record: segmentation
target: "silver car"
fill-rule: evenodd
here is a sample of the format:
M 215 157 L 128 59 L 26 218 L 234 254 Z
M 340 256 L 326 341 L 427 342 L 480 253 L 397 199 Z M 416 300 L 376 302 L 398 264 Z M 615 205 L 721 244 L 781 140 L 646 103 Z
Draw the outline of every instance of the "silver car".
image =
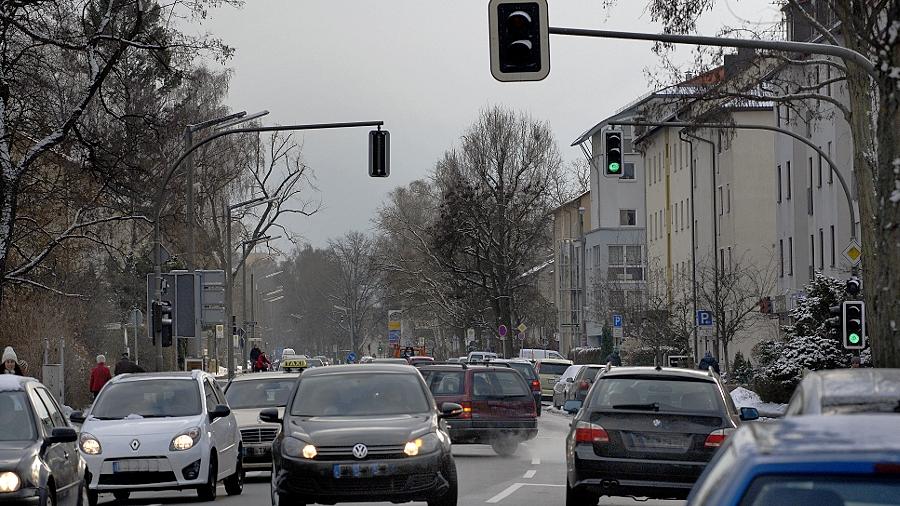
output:
M 888 369 L 853 368 L 808 372 L 793 393 L 784 416 L 811 415 L 827 415 L 872 412 L 900 412 L 900 369 Z
M 572 365 L 567 368 L 559 379 L 554 385 L 553 390 L 552 403 L 555 408 L 562 408 L 567 398 L 569 389 L 573 384 L 575 377 L 584 366 L 585 365 Z
M 296 384 L 299 373 L 272 372 L 274 373 L 258 373 L 235 376 L 225 391 L 226 399 L 238 423 L 243 443 L 243 466 L 246 471 L 261 470 L 271 471 L 272 466 L 271 447 L 280 429 L 280 424 L 265 423 L 259 420 L 259 412 L 266 408 L 278 408 L 282 412 Z

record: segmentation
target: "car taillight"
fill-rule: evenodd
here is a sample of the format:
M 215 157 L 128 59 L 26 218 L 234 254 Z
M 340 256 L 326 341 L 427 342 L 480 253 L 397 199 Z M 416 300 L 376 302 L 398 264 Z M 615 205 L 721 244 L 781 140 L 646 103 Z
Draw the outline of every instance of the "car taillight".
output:
M 533 391 L 538 391 L 541 389 L 541 385 L 539 380 L 532 380 L 531 382 L 531 386 Z
M 581 381 L 579 385 L 579 390 L 588 390 L 590 387 L 590 383 L 587 381 Z
M 462 401 L 461 405 L 463 409 L 462 414 L 458 418 L 466 419 L 470 419 L 472 416 L 472 406 L 471 402 L 467 401 Z
M 576 425 L 575 438 L 576 443 L 587 443 L 592 444 L 609 442 L 609 436 L 606 430 L 602 426 L 586 422 L 580 422 Z
M 726 431 L 726 429 L 718 429 L 709 434 L 706 439 L 704 445 L 707 448 L 717 448 L 721 446 L 725 441 L 728 436 L 730 431 Z

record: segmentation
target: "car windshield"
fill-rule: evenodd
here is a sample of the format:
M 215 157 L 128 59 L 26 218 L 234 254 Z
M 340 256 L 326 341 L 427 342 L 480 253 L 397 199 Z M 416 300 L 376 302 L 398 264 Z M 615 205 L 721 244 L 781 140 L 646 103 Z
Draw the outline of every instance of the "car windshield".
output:
M 0 441 L 30 441 L 36 439 L 36 433 L 31 411 L 25 393 L 17 391 L 9 391 L 5 392 L 0 392 L 0 428 Z
M 773 504 L 786 505 L 813 505 L 824 506 L 828 505 L 893 506 L 900 505 L 900 481 L 894 476 L 879 477 L 875 476 L 849 477 L 831 473 L 817 476 L 794 476 L 772 475 L 761 476 L 753 481 L 740 502 L 740 506 L 768 506 Z
M 302 378 L 291 408 L 291 414 L 295 416 L 313 417 L 320 416 L 372 416 L 426 413 L 431 409 L 429 398 L 422 384 L 422 380 L 420 374 L 398 373 L 346 373 L 342 374 L 329 374 Z
M 482 371 L 484 372 L 474 372 L 472 392 L 476 398 L 498 398 L 532 396 L 530 391 L 519 374 L 512 371 Z
M 131 416 L 150 417 L 182 417 L 199 415 L 202 411 L 199 387 L 197 381 L 192 379 L 153 379 L 151 380 L 125 381 L 107 385 L 95 402 L 90 415 L 99 419 L 120 419 Z
M 557 363 L 541 362 L 539 366 L 539 374 L 556 375 L 562 375 L 569 368 L 569 364 L 561 363 Z
M 719 412 L 722 402 L 719 398 L 718 387 L 712 381 L 674 378 L 618 377 L 613 378 L 601 377 L 593 391 L 590 407 L 602 409 L 628 409 L 660 411 Z
M 537 379 L 537 375 L 533 367 L 529 364 L 523 363 L 511 362 L 510 364 L 511 368 L 515 370 L 521 374 L 526 378 L 530 380 L 533 379 Z
M 461 371 L 441 371 L 432 370 L 428 371 L 422 371 L 423 376 L 433 395 L 437 396 L 442 395 L 458 395 L 464 393 L 464 387 L 465 373 Z
M 308 367 L 320 367 L 324 365 L 322 361 L 320 359 L 312 358 L 311 359 L 307 359 L 307 363 Z
M 233 382 L 225 392 L 227 402 L 232 409 L 242 409 L 286 406 L 297 380 L 293 376 L 283 378 L 274 378 L 238 381 Z

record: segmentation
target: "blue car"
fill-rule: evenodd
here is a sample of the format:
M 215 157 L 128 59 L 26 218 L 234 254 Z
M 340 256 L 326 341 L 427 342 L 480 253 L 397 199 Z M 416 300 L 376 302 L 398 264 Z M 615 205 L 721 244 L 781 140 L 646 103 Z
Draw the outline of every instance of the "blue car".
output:
M 847 415 L 790 417 L 774 423 L 746 424 L 722 446 L 694 487 L 688 499 L 689 506 L 787 506 L 900 505 L 900 417 L 896 414 Z

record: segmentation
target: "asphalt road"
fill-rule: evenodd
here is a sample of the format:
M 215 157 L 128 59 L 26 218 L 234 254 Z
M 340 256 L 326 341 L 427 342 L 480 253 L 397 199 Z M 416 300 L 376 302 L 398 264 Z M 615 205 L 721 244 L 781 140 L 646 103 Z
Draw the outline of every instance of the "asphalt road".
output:
M 489 446 L 467 445 L 454 446 L 459 479 L 459 506 L 468 506 L 497 504 L 503 506 L 562 506 L 565 502 L 565 472 L 564 439 L 568 429 L 569 418 L 557 413 L 545 411 L 540 420 L 538 437 L 524 445 L 514 457 L 504 458 L 497 456 Z M 267 473 L 250 473 L 241 496 L 228 497 L 220 484 L 217 506 L 270 506 L 269 478 Z M 193 491 L 179 492 L 134 493 L 129 503 L 139 506 L 173 506 L 183 504 L 201 505 Z M 654 501 L 638 502 L 630 498 L 604 498 L 599 503 L 603 506 L 635 506 L 639 505 L 674 506 L 684 503 L 674 501 Z M 113 506 L 116 500 L 110 495 L 103 494 L 99 502 Z M 363 503 L 387 506 L 392 503 Z M 421 506 L 426 503 L 406 503 Z

